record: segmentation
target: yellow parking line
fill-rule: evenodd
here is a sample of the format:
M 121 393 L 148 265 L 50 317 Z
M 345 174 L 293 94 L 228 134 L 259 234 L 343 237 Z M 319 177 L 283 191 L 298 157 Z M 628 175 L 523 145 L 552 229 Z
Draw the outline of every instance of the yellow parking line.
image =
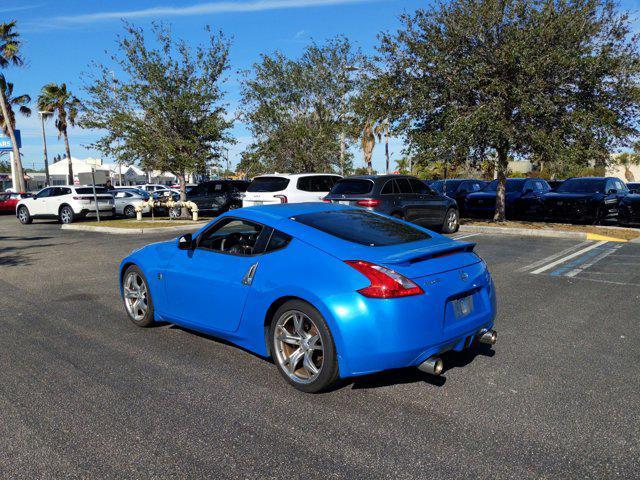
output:
M 614 237 L 606 236 L 598 234 L 591 233 L 587 233 L 587 240 L 605 241 L 610 242 L 616 242 L 625 243 L 629 241 L 624 239 Z

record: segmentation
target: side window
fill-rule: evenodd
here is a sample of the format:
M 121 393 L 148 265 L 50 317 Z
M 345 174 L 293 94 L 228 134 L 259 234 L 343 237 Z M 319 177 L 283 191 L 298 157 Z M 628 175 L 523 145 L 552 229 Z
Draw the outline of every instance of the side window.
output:
M 46 188 L 37 193 L 38 198 L 45 198 L 51 196 L 53 188 Z
M 625 185 L 619 180 L 615 180 L 615 187 L 618 191 L 619 192 L 623 192 L 627 191 L 627 189 Z
M 224 253 L 240 255 L 250 255 L 254 253 L 254 249 L 263 227 L 255 223 L 244 220 L 231 218 L 227 218 L 222 221 L 214 225 L 208 230 L 203 233 L 198 242 L 198 248 Z
M 72 193 L 70 188 L 62 187 L 60 187 L 58 188 L 59 192 L 57 195 L 69 195 Z
M 127 196 L 127 192 L 116 192 L 114 196 L 116 198 L 125 198 Z
M 395 182 L 394 180 L 390 180 L 386 182 L 381 191 L 381 194 L 391 194 L 396 193 L 394 188 Z
M 8 200 L 10 198 L 10 194 L 0 194 L 0 202 Z
M 328 175 L 317 175 L 315 176 L 302 177 L 298 179 L 297 186 L 299 190 L 310 192 L 329 192 L 333 187 L 339 178 L 334 176 Z
M 605 193 L 607 193 L 611 190 L 616 188 L 613 180 L 607 180 L 606 184 Z
M 414 178 L 410 178 L 409 181 L 413 191 L 413 193 L 420 194 L 425 194 L 429 193 L 428 187 L 425 184 L 418 180 Z
M 411 194 L 412 192 L 411 186 L 407 178 L 405 178 L 395 179 L 397 191 L 401 194 Z
M 278 250 L 284 248 L 288 245 L 291 240 L 290 236 L 284 233 L 274 229 L 266 249 L 265 252 L 266 253 Z

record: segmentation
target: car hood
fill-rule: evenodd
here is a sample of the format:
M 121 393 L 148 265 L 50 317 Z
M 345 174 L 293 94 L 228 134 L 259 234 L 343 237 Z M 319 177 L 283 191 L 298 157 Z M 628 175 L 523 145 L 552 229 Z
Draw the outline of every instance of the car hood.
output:
M 571 200 L 589 200 L 600 194 L 578 193 L 551 192 L 544 196 L 545 201 Z

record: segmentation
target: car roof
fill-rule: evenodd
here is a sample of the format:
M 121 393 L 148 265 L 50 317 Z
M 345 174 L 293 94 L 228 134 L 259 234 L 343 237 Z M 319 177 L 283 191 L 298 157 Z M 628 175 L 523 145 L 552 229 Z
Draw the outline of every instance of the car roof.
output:
M 314 176 L 324 176 L 326 175 L 331 176 L 335 176 L 340 177 L 340 174 L 330 173 L 312 173 L 296 174 L 276 173 L 274 174 L 266 174 L 258 175 L 253 178 L 276 177 L 282 177 L 291 179 L 295 179 L 303 177 Z
M 359 175 L 344 177 L 343 180 L 371 180 L 371 181 L 392 179 L 409 178 L 418 178 L 411 175 L 393 174 L 383 174 L 381 175 Z
M 342 210 L 353 210 L 354 207 L 330 203 L 318 202 L 304 202 L 302 203 L 275 204 L 247 207 L 231 211 L 228 215 L 241 217 L 259 222 L 268 224 L 291 218 L 303 214 Z

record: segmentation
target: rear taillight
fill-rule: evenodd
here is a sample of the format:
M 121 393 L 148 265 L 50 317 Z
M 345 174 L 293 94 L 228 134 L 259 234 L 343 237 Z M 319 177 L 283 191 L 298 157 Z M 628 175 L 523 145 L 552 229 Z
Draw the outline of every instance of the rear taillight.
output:
M 274 195 L 274 198 L 276 198 L 280 199 L 280 203 L 288 203 L 288 200 L 286 196 L 284 195 Z
M 372 284 L 357 291 L 364 296 L 372 298 L 395 298 L 423 294 L 424 292 L 419 286 L 409 279 L 392 270 L 366 261 L 358 260 L 350 260 L 344 262 L 346 263 L 367 277 Z
M 374 199 L 362 199 L 364 200 L 359 200 L 357 201 L 357 205 L 363 207 L 375 207 L 379 205 L 381 201 Z
M 325 203 L 332 203 L 332 201 L 326 198 L 324 198 L 321 200 Z

